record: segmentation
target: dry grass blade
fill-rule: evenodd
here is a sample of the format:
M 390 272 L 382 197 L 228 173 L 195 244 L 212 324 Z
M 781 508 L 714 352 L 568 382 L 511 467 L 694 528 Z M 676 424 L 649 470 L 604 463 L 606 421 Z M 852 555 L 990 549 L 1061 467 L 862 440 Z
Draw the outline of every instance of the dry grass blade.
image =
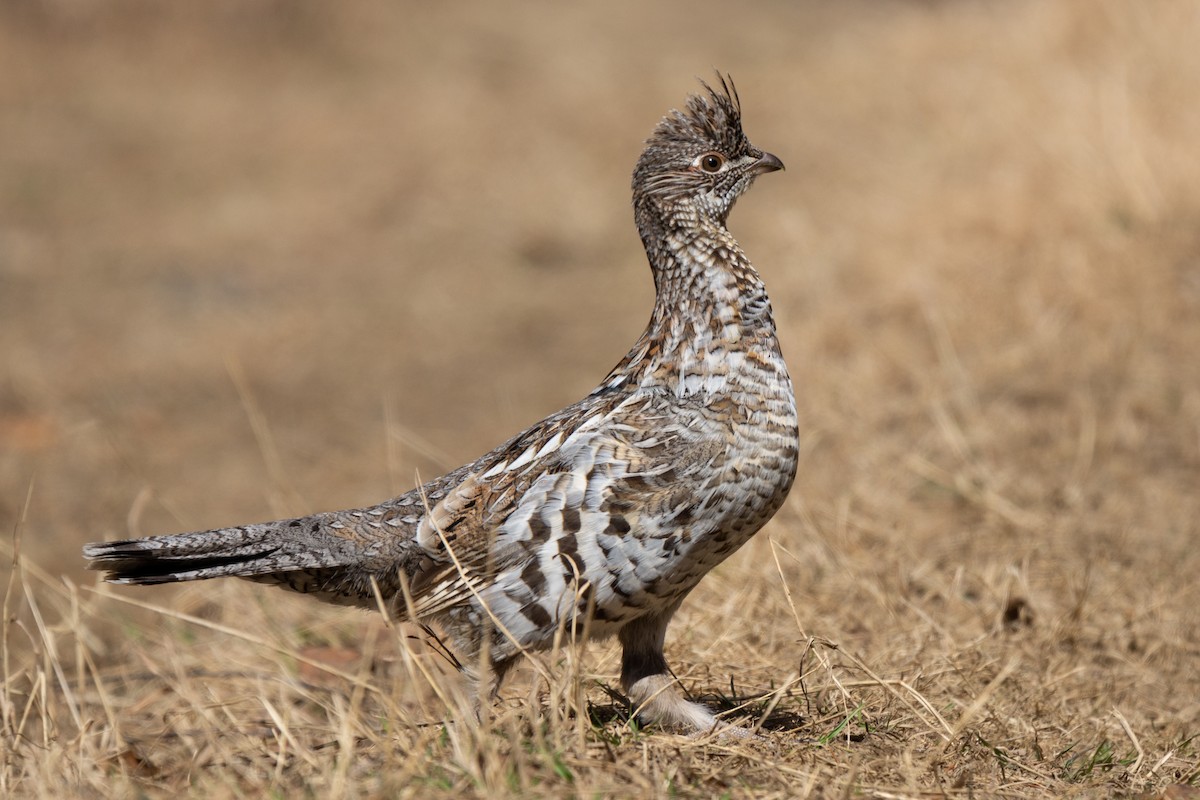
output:
M 95 593 L 99 597 L 146 610 L 165 617 L 174 619 L 252 644 L 267 651 L 286 656 L 320 671 L 326 672 L 355 687 L 379 694 L 381 690 L 364 681 L 360 677 L 318 660 L 306 657 L 290 648 L 281 646 L 262 637 L 248 632 L 165 607 L 141 601 L 117 592 L 87 588 L 87 591 Z
M 1019 665 L 1019 658 L 1014 657 L 1006 663 L 996 675 L 972 701 L 970 705 L 961 713 L 950 732 L 949 740 L 954 741 L 964 731 L 984 708 L 1000 686 L 1006 681 Z
M 287 516 L 289 508 L 303 507 L 302 498 L 292 487 L 266 416 L 256 400 L 242 365 L 237 359 L 231 356 L 226 358 L 226 369 L 230 379 L 234 385 L 258 446 L 261 455 L 275 488 L 274 509 L 275 516 Z
M 1145 753 L 1136 734 L 1134 732 L 1128 721 L 1118 708 L 1114 708 L 1113 713 L 1137 754 L 1136 760 L 1129 766 L 1129 774 L 1136 775 L 1140 769 L 1145 757 Z

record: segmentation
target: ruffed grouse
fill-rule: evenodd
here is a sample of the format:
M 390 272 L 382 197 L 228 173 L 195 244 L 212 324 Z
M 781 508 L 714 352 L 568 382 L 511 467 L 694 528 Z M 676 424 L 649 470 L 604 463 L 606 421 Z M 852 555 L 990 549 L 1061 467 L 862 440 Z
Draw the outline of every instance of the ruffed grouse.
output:
M 784 168 L 779 159 L 752 146 L 742 131 L 739 100 L 731 82 L 724 78 L 660 120 L 637 164 L 632 181 L 635 220 L 653 273 L 657 296 L 647 330 L 595 390 L 473 462 L 377 506 L 232 528 L 86 545 L 82 553 L 115 584 L 152 584 L 232 576 L 273 584 L 335 603 L 377 608 L 376 587 L 396 618 L 440 624 L 458 650 L 463 664 L 476 665 L 485 645 L 497 683 L 522 651 L 548 648 L 560 626 L 576 625 L 596 636 L 617 635 L 623 648 L 621 683 L 642 721 L 699 732 L 718 725 L 710 711 L 681 697 L 662 654 L 666 628 L 683 599 L 704 575 L 745 543 L 780 508 L 795 476 L 798 440 L 794 391 L 778 345 L 771 306 L 759 276 L 725 225 L 732 206 L 758 175 Z

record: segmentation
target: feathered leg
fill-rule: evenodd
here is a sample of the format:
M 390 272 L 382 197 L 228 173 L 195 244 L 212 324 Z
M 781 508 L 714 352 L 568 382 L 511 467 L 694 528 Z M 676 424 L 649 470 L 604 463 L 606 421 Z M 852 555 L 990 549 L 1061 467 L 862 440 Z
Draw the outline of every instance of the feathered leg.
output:
M 621 683 L 639 718 L 644 721 L 689 732 L 704 733 L 721 725 L 712 713 L 702 705 L 685 700 L 666 664 L 663 650 L 668 623 L 683 598 L 661 612 L 640 618 L 624 626 L 617 635 L 623 647 Z

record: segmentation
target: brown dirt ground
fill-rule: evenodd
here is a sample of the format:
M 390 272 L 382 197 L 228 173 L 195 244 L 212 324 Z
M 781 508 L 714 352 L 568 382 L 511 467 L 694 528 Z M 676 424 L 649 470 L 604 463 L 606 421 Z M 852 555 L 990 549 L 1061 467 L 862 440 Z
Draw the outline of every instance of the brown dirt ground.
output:
M 21 0 L 0 7 L 0 519 L 21 551 L 18 569 L 5 568 L 0 794 L 8 796 L 265 796 L 1196 797 L 1200 789 L 1200 157 L 1200 12 L 1189 2 L 774 2 L 734 8 L 728 3 L 335 3 L 234 0 L 193 4 Z M 170 590 L 98 590 L 77 554 L 83 541 L 209 527 L 373 502 L 473 456 L 590 389 L 641 330 L 653 291 L 628 211 L 628 175 L 645 134 L 716 64 L 737 78 L 751 139 L 788 163 L 744 198 L 731 222 L 771 289 L 803 416 L 801 477 L 786 508 L 760 536 L 695 590 L 672 629 L 668 654 L 691 691 L 767 721 L 758 741 L 696 740 L 630 729 L 604 688 L 615 686 L 614 647 L 565 648 L 514 679 L 484 726 L 453 725 L 455 686 L 424 640 L 410 648 L 378 618 L 231 581 Z

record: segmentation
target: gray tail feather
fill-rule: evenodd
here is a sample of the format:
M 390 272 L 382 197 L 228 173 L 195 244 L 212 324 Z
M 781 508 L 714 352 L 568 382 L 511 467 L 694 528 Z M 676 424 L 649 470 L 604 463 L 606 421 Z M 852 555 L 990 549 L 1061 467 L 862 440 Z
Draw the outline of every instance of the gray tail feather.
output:
M 149 585 L 229 576 L 250 578 L 278 573 L 343 566 L 362 559 L 362 548 L 324 531 L 315 517 L 222 529 L 118 541 L 86 544 L 82 555 L 89 561 L 88 568 L 106 571 L 105 579 L 111 583 Z

